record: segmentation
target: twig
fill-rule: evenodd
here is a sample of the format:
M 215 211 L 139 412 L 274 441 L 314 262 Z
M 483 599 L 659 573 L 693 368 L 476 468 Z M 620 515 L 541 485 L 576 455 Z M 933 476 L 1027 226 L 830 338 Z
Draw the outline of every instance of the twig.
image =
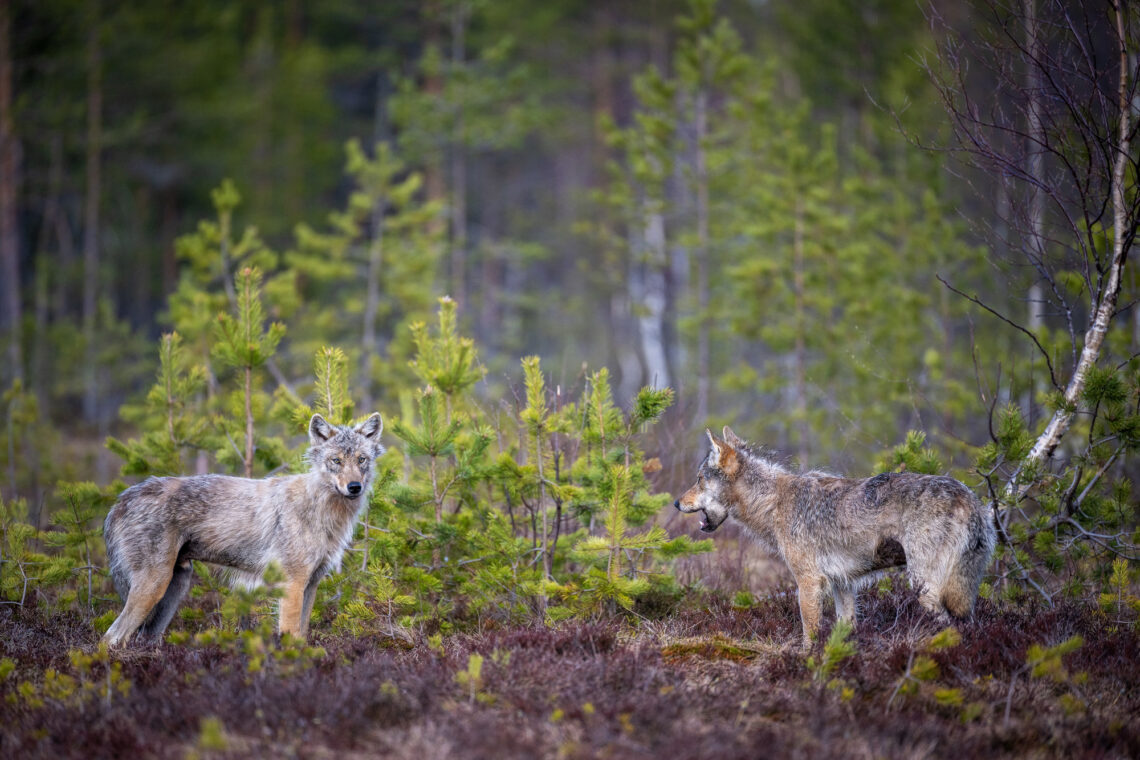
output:
M 970 295 L 958 289 L 952 285 L 939 274 L 935 276 L 945 287 L 989 312 L 1004 322 L 1028 336 L 1037 347 L 1045 361 L 1049 371 L 1051 384 L 1058 390 L 1062 389 L 1056 378 L 1055 372 L 1047 350 L 1043 347 L 1034 333 L 1023 326 L 1015 322 L 983 302 L 975 296 Z

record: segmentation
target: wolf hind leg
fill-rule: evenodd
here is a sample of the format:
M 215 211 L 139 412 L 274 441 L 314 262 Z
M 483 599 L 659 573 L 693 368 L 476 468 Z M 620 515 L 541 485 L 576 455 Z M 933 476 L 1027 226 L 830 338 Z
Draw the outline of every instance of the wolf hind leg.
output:
M 935 564 L 930 562 L 920 560 L 908 564 L 908 574 L 912 588 L 918 592 L 920 604 L 928 611 L 941 618 L 948 616 L 942 602 L 942 590 L 945 583 L 946 571 Z
M 111 646 L 117 646 L 127 641 L 141 626 L 162 598 L 171 582 L 172 577 L 166 570 L 151 568 L 149 572 L 137 573 L 132 580 L 124 609 L 104 635 L 103 639 Z
M 951 574 L 963 540 L 943 526 L 930 526 L 903 544 L 907 560 L 907 571 L 912 587 L 919 593 L 919 600 L 923 607 L 940 618 L 948 618 L 947 610 L 943 603 L 943 590 Z
M 832 593 L 835 605 L 836 615 L 839 620 L 844 620 L 854 625 L 856 621 L 857 615 L 855 588 L 847 584 L 833 583 Z
M 193 579 L 191 560 L 180 560 L 174 567 L 171 579 L 164 594 L 147 617 L 139 631 L 139 637 L 158 642 L 171 620 L 179 604 L 189 588 Z
M 940 601 L 950 615 L 959 618 L 969 617 L 973 609 L 973 605 L 977 590 L 977 585 L 971 583 L 959 573 L 954 573 L 942 589 Z

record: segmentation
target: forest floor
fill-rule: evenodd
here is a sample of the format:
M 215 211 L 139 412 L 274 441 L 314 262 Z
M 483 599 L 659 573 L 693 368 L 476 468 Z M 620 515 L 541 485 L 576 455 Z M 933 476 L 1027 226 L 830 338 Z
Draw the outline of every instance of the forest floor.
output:
M 325 655 L 257 661 L 257 653 L 233 645 L 132 647 L 103 660 L 87 661 L 73 650 L 97 652 L 91 623 L 77 615 L 47 616 L 34 610 L 0 609 L 0 758 L 211 757 L 578 758 L 937 757 L 1140 758 L 1140 643 L 1136 625 L 1118 622 L 1086 605 L 1017 606 L 980 600 L 974 618 L 960 623 L 961 643 L 931 652 L 929 641 L 943 626 L 922 610 L 910 590 L 862 594 L 862 617 L 855 631 L 856 652 L 821 678 L 798 650 L 799 624 L 793 593 L 774 594 L 745 609 L 694 594 L 659 619 L 628 617 L 551 627 L 508 627 L 448 635 L 442 638 L 332 635 L 327 621 L 316 621 L 310 643 L 322 647 Z M 1027 664 L 1034 644 L 1050 647 L 1080 635 L 1084 644 L 1060 658 L 1045 658 L 1035 674 Z

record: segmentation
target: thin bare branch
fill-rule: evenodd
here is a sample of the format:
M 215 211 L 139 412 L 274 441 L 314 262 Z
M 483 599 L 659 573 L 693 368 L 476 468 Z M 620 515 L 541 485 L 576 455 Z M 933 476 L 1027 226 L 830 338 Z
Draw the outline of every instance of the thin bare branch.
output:
M 1029 337 L 1037 347 L 1045 361 L 1049 372 L 1051 382 L 1056 389 L 1062 389 L 1057 380 L 1053 365 L 1047 351 L 1034 334 L 1023 326 L 1005 316 L 976 297 L 959 290 L 940 275 L 936 273 L 936 278 L 946 287 L 956 294 L 974 303 Z

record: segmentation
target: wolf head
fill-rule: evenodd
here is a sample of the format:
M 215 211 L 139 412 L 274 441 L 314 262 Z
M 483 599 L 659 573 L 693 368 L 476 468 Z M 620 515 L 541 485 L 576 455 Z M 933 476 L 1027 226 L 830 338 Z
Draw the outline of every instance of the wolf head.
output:
M 310 447 L 307 457 L 311 464 L 312 471 L 320 473 L 328 486 L 345 498 L 355 499 L 367 493 L 373 476 L 373 463 L 385 450 L 379 441 L 383 425 L 380 413 L 374 413 L 363 422 L 353 427 L 332 425 L 319 414 L 313 415 L 309 425 Z
M 745 443 L 726 425 L 723 430 L 723 439 L 716 438 L 710 431 L 706 430 L 711 446 L 710 453 L 698 468 L 697 482 L 675 502 L 675 508 L 686 513 L 702 512 L 701 531 L 710 533 L 716 530 L 731 513 L 732 505 L 730 490 L 741 469 L 741 461 L 738 449 Z

